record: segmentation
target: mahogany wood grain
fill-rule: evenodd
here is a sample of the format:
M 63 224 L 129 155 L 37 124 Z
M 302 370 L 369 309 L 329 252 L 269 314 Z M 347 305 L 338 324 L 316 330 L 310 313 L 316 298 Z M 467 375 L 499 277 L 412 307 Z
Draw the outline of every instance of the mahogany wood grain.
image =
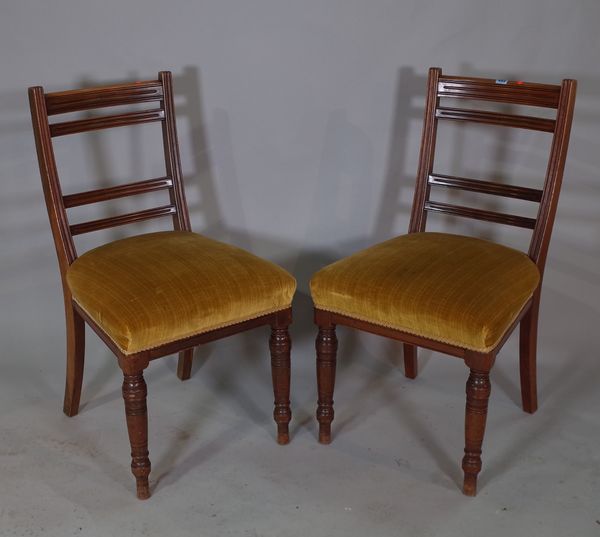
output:
M 81 394 L 84 368 L 85 340 L 85 325 L 84 320 L 70 302 L 65 305 L 66 316 L 67 336 L 67 360 L 65 390 L 63 410 L 67 416 L 72 417 L 78 414 Z
M 464 474 L 463 492 L 469 496 L 475 496 L 477 489 L 477 477 L 482 467 L 481 453 L 487 417 L 488 402 L 491 391 L 491 386 L 489 378 L 489 370 L 479 370 L 471 369 L 466 385 L 465 432 L 465 441 L 464 456 L 462 462 L 462 467 Z
M 554 132 L 555 121 L 549 119 L 526 116 L 508 114 L 486 111 L 481 111 L 458 108 L 439 107 L 436 111 L 436 118 L 441 119 L 464 121 L 469 121 L 477 123 L 509 127 L 515 127 L 546 132 Z
M 536 227 L 533 234 L 528 254 L 536 263 L 542 275 L 544 271 L 548 248 L 553 228 L 567 155 L 572 122 L 577 84 L 576 80 L 564 79 L 561 85 L 559 107 L 557 111 L 556 130 L 552 142 L 549 161 L 543 188 L 543 194 L 538 213 Z
M 537 377 L 536 372 L 537 350 L 537 341 L 538 319 L 540 299 L 540 290 L 538 289 L 533 298 L 532 305 L 523 318 L 520 324 L 519 351 L 521 391 L 522 405 L 524 411 L 531 414 L 535 412 L 538 406 L 537 393 Z
M 45 95 L 46 108 L 49 116 L 77 111 L 107 107 L 136 104 L 163 100 L 163 88 L 161 82 L 153 80 L 95 88 L 80 89 L 49 93 Z
M 446 187 L 504 197 L 513 198 L 535 202 L 540 202 L 542 197 L 543 191 L 538 189 L 523 187 L 494 182 L 473 179 L 439 174 L 431 174 L 428 181 L 429 185 Z
M 291 366 L 290 362 L 291 340 L 288 329 L 291 319 L 290 310 L 285 310 L 276 315 L 275 321 L 271 324 L 271 335 L 269 343 L 270 347 L 272 376 L 274 395 L 274 410 L 273 415 L 278 427 L 277 436 L 277 442 L 281 445 L 289 444 L 289 425 L 292 415 L 290 407 L 290 386 Z
M 447 214 L 485 221 L 525 228 L 534 229 L 536 223 L 535 219 L 514 215 L 479 209 L 432 201 L 427 201 L 424 205 L 425 211 Z
M 405 374 L 406 378 L 415 379 L 418 373 L 417 348 L 416 346 L 404 343 L 403 346 L 403 354 Z
M 133 374 L 125 373 L 122 388 L 122 392 L 125 405 L 125 412 L 131 448 L 131 469 L 136 479 L 137 495 L 138 499 L 147 499 L 150 495 L 148 478 L 151 468 L 148 447 L 148 424 L 146 399 L 147 395 L 147 387 L 141 370 Z
M 70 231 L 73 236 L 77 235 L 114 227 L 144 221 L 158 217 L 171 215 L 176 213 L 177 209 L 174 205 L 167 205 L 159 207 L 143 210 L 116 216 L 70 225 Z
M 99 189 L 63 196 L 63 200 L 65 208 L 70 208 L 115 199 L 142 194 L 159 191 L 173 187 L 173 181 L 167 177 L 158 178 L 140 181 L 132 183 Z
M 316 416 L 319 424 L 319 442 L 328 445 L 331 441 L 331 424 L 334 418 L 333 396 L 336 372 L 336 358 L 338 342 L 332 315 L 321 310 L 315 310 L 315 317 L 319 330 L 316 341 L 318 400 L 317 412 Z
M 175 353 L 180 353 L 177 374 L 182 380 L 190 378 L 194 346 L 261 326 L 272 326 L 270 343 L 275 407 L 274 416 L 277 426 L 279 443 L 289 442 L 288 424 L 291 417 L 289 398 L 290 382 L 290 341 L 288 327 L 292 319 L 290 308 L 206 332 L 133 354 L 125 355 L 111 339 L 71 297 L 66 280 L 66 271 L 77 257 L 73 235 L 171 215 L 175 230 L 191 230 L 183 184 L 176 128 L 171 73 L 164 71 L 159 73 L 158 80 L 58 92 L 45 94 L 41 86 L 29 88 L 32 121 L 41 178 L 63 286 L 67 333 L 67 366 L 64 411 L 69 417 L 78 414 L 84 366 L 84 321 L 98 335 L 115 355 L 124 376 L 122 389 L 132 456 L 132 471 L 136 480 L 138 497 L 145 500 L 150 494 L 148 477 L 151 469 L 148 453 L 148 425 L 146 403 L 146 385 L 142 373 L 151 361 Z M 161 122 L 166 177 L 74 193 L 63 196 L 51 137 L 100 129 L 154 122 Z M 168 190 L 171 204 L 113 217 L 72 224 L 66 209 L 160 190 Z M 143 103 L 158 102 L 158 109 L 115 114 L 50 124 L 49 117 L 76 111 Z
M 164 112 L 161 108 L 155 110 L 130 112 L 121 114 L 103 116 L 91 118 L 54 123 L 50 125 L 50 132 L 52 137 L 62 136 L 66 135 L 86 132 L 94 130 L 124 126 L 128 126 L 164 120 Z
M 423 129 L 420 151 L 420 156 L 416 180 L 413 202 L 413 208 L 409 225 L 409 232 L 421 232 L 425 230 L 427 218 L 427 212 L 423 209 L 425 202 L 429 199 L 430 189 L 428 178 L 433 172 L 438 120 L 436 116 L 436 111 L 440 101 L 437 92 L 438 83 L 441 75 L 441 68 L 432 68 L 429 72 L 427 87 Z M 422 210 L 413 210 L 417 206 Z
M 506 84 L 500 84 L 494 79 L 463 77 L 454 78 L 443 75 L 439 77 L 438 89 L 437 93 L 439 97 L 501 102 L 503 103 L 551 108 L 558 108 L 560 93 L 560 86 L 545 84 L 541 84 L 518 81 L 504 81 Z
M 425 231 L 428 212 L 432 211 L 533 229 L 528 254 L 543 277 L 548 246 L 553 226 L 564 169 L 575 101 L 576 81 L 565 79 L 560 86 L 516 81 L 500 81 L 468 77 L 444 76 L 439 68 L 431 68 L 429 72 L 422 138 L 409 233 Z M 520 372 L 523 409 L 532 414 L 537 408 L 536 373 L 536 351 L 538 318 L 541 282 L 534 295 L 524 306 L 495 348 L 485 354 L 340 314 L 315 308 L 315 322 L 319 330 L 317 338 L 317 379 L 319 390 L 317 416 L 320 428 L 320 442 L 331 442 L 331 423 L 333 419 L 333 395 L 337 341 L 335 334 L 335 325 L 342 325 L 401 341 L 404 345 L 405 371 L 407 377 L 412 378 L 417 375 L 416 348 L 422 347 L 463 359 L 470 371 L 466 389 L 465 434 L 465 452 L 462 464 L 464 475 L 463 493 L 474 497 L 477 490 L 477 478 L 481 468 L 481 455 L 491 386 L 489 376 L 498 353 L 516 327 L 520 324 Z M 511 127 L 533 129 L 552 133 L 552 141 L 543 190 L 452 176 L 434 172 L 437 125 L 439 119 L 453 119 Z M 453 188 L 540 203 L 536 219 L 430 201 L 431 186 Z M 555 119 L 440 107 L 440 98 L 480 100 L 557 109 Z
M 183 381 L 188 380 L 191 376 L 192 367 L 193 363 L 193 359 L 194 349 L 190 348 L 179 352 L 177 368 L 177 375 L 179 379 Z
M 177 208 L 177 212 L 173 214 L 173 225 L 176 230 L 181 230 L 190 231 L 191 227 L 188 209 L 184 191 L 179 150 L 176 127 L 174 102 L 172 86 L 172 76 L 170 72 L 166 71 L 159 72 L 159 79 L 162 84 L 164 97 L 162 102 L 164 107 L 165 120 L 162 124 L 163 147 L 165 160 L 165 164 L 167 176 L 173 179 L 173 188 L 169 190 L 171 204 Z

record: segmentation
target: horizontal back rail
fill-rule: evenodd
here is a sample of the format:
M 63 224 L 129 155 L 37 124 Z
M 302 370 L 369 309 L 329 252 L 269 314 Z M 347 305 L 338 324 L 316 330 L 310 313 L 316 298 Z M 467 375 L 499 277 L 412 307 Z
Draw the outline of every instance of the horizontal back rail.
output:
M 431 201 L 426 201 L 424 205 L 425 211 L 442 213 L 457 216 L 519 227 L 523 228 L 534 229 L 536 223 L 536 219 L 519 216 L 478 209 L 455 205 Z
M 49 116 L 77 111 L 106 107 L 135 104 L 163 100 L 163 91 L 160 81 L 144 81 L 131 84 L 114 85 L 98 88 L 82 89 L 50 93 L 45 94 L 46 109 Z
M 129 213 L 123 215 L 70 225 L 70 231 L 73 236 L 99 230 L 128 224 L 147 220 L 163 216 L 174 215 L 177 211 L 175 205 L 167 205 L 160 207 Z
M 543 190 L 499 183 L 447 175 L 435 174 L 430 174 L 428 184 L 435 186 L 441 186 L 480 193 L 518 199 L 535 202 L 540 202 L 543 194 Z
M 435 116 L 439 119 L 446 119 L 462 121 L 469 121 L 477 123 L 520 128 L 548 132 L 553 132 L 555 127 L 555 120 L 530 116 L 507 114 L 485 111 L 458 108 L 438 107 Z
M 160 109 L 130 112 L 122 114 L 95 117 L 78 120 L 55 123 L 49 125 L 51 137 L 67 135 L 101 129 L 108 128 L 133 125 L 158 121 L 162 121 L 165 117 L 164 110 Z
M 468 77 L 455 78 L 441 76 L 438 83 L 438 97 L 455 98 L 490 101 L 522 105 L 543 107 L 557 109 L 559 104 L 560 86 L 543 84 L 527 83 L 515 81 L 467 78 Z
M 158 191 L 173 187 L 173 181 L 169 178 L 163 177 L 161 178 L 151 179 L 117 186 L 94 190 L 63 196 L 64 207 L 69 208 L 125 197 Z

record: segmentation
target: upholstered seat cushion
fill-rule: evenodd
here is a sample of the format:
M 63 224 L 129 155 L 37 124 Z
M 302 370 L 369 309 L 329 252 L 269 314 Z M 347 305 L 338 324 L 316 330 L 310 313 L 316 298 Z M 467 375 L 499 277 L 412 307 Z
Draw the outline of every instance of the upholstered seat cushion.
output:
M 481 239 L 441 233 L 426 232 L 404 235 L 374 246 L 327 266 L 313 276 L 310 286 L 314 304 L 318 308 L 479 352 L 488 352 L 497 345 L 538 286 L 540 279 L 539 271 L 529 257 L 522 252 Z
M 296 287 L 295 279 L 283 269 L 234 246 L 228 245 L 191 232 L 170 231 L 141 235 L 116 241 L 86 252 L 71 265 L 67 272 L 67 281 L 74 300 L 108 335 L 124 354 L 131 354 L 194 335 L 284 309 L 289 307 Z

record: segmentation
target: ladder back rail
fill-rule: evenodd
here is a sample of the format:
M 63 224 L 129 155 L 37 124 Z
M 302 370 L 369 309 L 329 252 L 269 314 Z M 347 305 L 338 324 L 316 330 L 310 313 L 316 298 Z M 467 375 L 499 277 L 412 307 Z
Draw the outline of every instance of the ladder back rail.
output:
M 436 110 L 436 118 L 461 121 L 468 121 L 476 123 L 510 127 L 515 127 L 546 132 L 554 132 L 555 126 L 555 120 L 530 116 L 519 115 L 477 110 L 459 108 L 439 107 Z
M 158 81 L 145 81 L 135 83 L 109 86 L 98 88 L 81 89 L 49 93 L 45 95 L 46 108 L 49 116 L 77 111 L 114 106 L 137 104 L 155 101 L 161 101 L 163 97 L 162 84 Z
M 459 78 L 442 76 L 439 80 L 438 87 L 438 97 L 489 101 L 558 109 L 560 93 L 560 86 L 554 85 L 529 83 L 516 81 L 485 79 L 479 79 L 464 77 Z
M 534 229 L 536 223 L 536 219 L 479 209 L 437 202 L 431 201 L 425 202 L 425 211 L 439 213 L 497 223 L 523 228 Z
M 543 191 L 539 189 L 530 188 L 513 185 L 508 185 L 500 183 L 439 174 L 430 174 L 428 184 L 435 186 L 440 186 L 481 193 L 498 196 L 518 199 L 535 202 L 541 202 Z
M 62 196 L 65 208 L 70 208 L 115 199 L 163 190 L 173 187 L 173 181 L 167 177 L 151 179 L 121 185 Z
M 50 124 L 50 132 L 52 137 L 67 135 L 101 129 L 134 125 L 164 120 L 164 110 L 160 109 L 149 110 L 130 112 L 121 114 L 102 116 L 77 120 L 61 122 Z
M 173 205 L 167 205 L 159 207 L 130 213 L 117 216 L 111 217 L 70 225 L 70 231 L 73 236 L 99 230 L 128 224 L 147 220 L 163 216 L 174 215 L 176 212 L 176 207 Z

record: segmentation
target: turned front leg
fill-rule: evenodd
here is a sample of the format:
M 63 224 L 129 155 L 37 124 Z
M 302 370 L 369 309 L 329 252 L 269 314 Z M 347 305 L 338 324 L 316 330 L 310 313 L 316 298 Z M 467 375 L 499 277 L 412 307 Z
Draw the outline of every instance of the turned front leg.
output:
M 289 443 L 289 423 L 291 419 L 290 398 L 290 362 L 291 340 L 289 334 L 287 325 L 283 326 L 275 324 L 272 328 L 269 344 L 271 355 L 271 362 L 272 378 L 274 394 L 274 419 L 277 424 L 277 442 L 282 445 Z
M 464 479 L 463 492 L 469 496 L 475 496 L 477 489 L 477 477 L 482 468 L 481 449 L 485 431 L 489 397 L 491 392 L 491 386 L 489 378 L 489 371 L 482 371 L 471 369 L 466 386 L 465 450 L 462 465 L 464 473 Z
M 146 399 L 147 393 L 147 387 L 141 370 L 133 374 L 125 374 L 122 388 L 128 432 L 131 448 L 131 455 L 132 459 L 131 466 L 132 472 L 136 479 L 138 499 L 147 499 L 150 495 L 148 478 L 151 468 L 148 449 L 148 428 Z
M 319 443 L 328 444 L 331 442 L 331 423 L 334 419 L 333 396 L 335 382 L 336 364 L 336 356 L 338 343 L 334 325 L 327 326 L 319 326 L 319 330 L 316 342 L 316 349 L 317 357 L 316 361 L 317 371 L 318 396 L 317 419 L 319 423 Z

